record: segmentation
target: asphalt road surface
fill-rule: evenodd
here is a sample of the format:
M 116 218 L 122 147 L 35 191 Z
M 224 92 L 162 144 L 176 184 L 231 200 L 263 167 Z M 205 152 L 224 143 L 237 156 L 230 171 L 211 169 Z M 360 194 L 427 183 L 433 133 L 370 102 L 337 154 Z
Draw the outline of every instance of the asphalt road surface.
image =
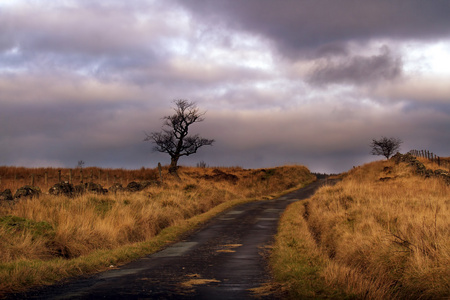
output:
M 279 217 L 289 203 L 310 197 L 327 180 L 321 179 L 306 187 L 276 199 L 249 203 L 234 207 L 211 220 L 200 229 L 185 239 L 174 244 L 163 250 L 123 266 L 106 271 L 87 278 L 78 279 L 65 283 L 36 289 L 23 294 L 9 295 L 13 299 L 251 299 L 256 296 L 251 289 L 260 287 L 271 280 L 267 260 L 268 249 L 276 233 Z M 262 298 L 273 299 L 278 295 L 270 295 Z

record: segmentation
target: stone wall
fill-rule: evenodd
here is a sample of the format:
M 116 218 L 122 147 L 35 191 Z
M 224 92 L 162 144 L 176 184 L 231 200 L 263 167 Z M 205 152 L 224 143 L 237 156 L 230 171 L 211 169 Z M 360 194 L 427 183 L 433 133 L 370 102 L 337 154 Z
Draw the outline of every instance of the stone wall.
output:
M 414 156 L 409 153 L 404 154 L 398 153 L 390 158 L 397 164 L 402 163 L 400 162 L 406 163 L 414 169 L 415 173 L 424 176 L 425 178 L 436 177 L 441 178 L 448 184 L 450 184 L 450 175 L 449 171 L 441 169 L 433 170 L 429 169 Z

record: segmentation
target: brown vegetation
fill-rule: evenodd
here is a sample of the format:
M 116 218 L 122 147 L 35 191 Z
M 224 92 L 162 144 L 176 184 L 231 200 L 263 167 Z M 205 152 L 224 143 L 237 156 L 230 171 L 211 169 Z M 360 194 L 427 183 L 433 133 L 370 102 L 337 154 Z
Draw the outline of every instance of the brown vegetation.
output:
M 39 198 L 29 198 L 10 201 L 0 201 L 0 235 L 2 239 L 0 246 L 0 291 L 20 289 L 25 285 L 51 281 L 46 273 L 60 265 L 64 268 L 81 268 L 64 262 L 74 260 L 78 257 L 87 257 L 94 253 L 149 241 L 167 227 L 184 225 L 188 219 L 208 211 L 219 205 L 239 200 L 270 198 L 286 190 L 311 182 L 314 178 L 304 166 L 285 166 L 266 170 L 245 170 L 241 168 L 197 168 L 183 167 L 179 169 L 180 181 L 168 175 L 161 184 L 149 186 L 143 190 L 134 193 L 128 192 L 109 193 L 105 195 L 89 193 L 76 197 L 55 196 L 44 192 Z M 156 170 L 143 169 L 136 171 L 114 170 L 102 170 L 103 175 L 108 172 L 129 180 L 155 179 Z M 3 168 L 3 178 L 26 177 L 32 172 L 37 174 L 44 169 Z M 15 186 L 15 182 L 2 181 L 2 189 Z M 26 265 L 49 261 L 44 267 L 26 267 Z M 53 272 L 67 276 L 74 273 L 67 270 Z M 56 169 L 45 169 L 53 176 L 58 173 Z M 107 254 L 107 263 L 111 265 L 113 255 Z M 83 264 L 94 264 L 98 269 L 98 263 L 84 261 Z M 39 280 L 39 276 L 47 276 L 45 280 Z M 33 269 L 33 274 L 22 274 Z M 83 265 L 83 270 L 91 269 Z M 100 169 L 94 169 L 94 174 Z
M 40 187 L 42 191 L 47 191 L 50 187 L 59 182 L 59 171 L 61 171 L 61 181 L 66 182 L 70 182 L 70 171 L 72 175 L 71 183 L 75 185 L 80 184 L 83 177 L 83 182 L 94 182 L 100 184 L 105 187 L 109 187 L 115 183 L 120 183 L 125 185 L 132 181 L 155 180 L 159 178 L 158 170 L 143 167 L 137 170 L 117 169 L 105 169 L 94 167 L 78 168 L 74 169 L 62 168 L 30 168 L 6 166 L 0 166 L 0 190 L 9 189 L 14 191 L 23 186 L 28 185 L 32 185 Z M 34 184 L 31 183 L 34 175 Z M 47 183 L 45 180 L 47 175 Z
M 347 173 L 337 185 L 321 188 L 309 201 L 292 204 L 283 218 L 273 258 L 273 262 L 277 277 L 290 292 L 293 297 L 334 298 L 350 297 L 369 299 L 447 299 L 450 295 L 450 218 L 450 187 L 442 178 L 434 177 L 426 178 L 415 173 L 414 169 L 405 163 L 396 164 L 391 160 L 371 163 L 354 169 Z

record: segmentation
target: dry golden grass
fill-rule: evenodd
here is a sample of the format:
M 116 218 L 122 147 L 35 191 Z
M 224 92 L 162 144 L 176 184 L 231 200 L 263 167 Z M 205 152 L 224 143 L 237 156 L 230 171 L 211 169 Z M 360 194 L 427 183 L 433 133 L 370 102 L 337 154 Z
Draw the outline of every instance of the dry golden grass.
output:
M 309 252 L 306 259 L 316 262 L 317 269 L 312 272 L 321 284 L 316 282 L 310 293 L 320 298 L 320 294 L 313 294 L 319 290 L 328 289 L 337 298 L 352 295 L 357 298 L 372 299 L 447 299 L 450 295 L 450 187 L 438 178 L 426 179 L 413 175 L 412 170 L 404 164 L 396 165 L 390 161 L 383 161 L 369 164 L 353 169 L 345 175 L 342 181 L 335 186 L 323 187 L 308 201 L 291 206 L 286 213 L 304 216 L 291 221 L 287 215 L 282 221 L 285 227 L 290 226 L 299 232 L 293 235 L 280 229 L 285 238 L 279 237 L 276 248 L 278 252 L 288 252 L 289 248 L 296 249 L 292 255 L 297 251 Z M 299 245 L 289 247 L 285 239 L 290 239 Z M 282 260 L 282 255 L 278 253 L 274 256 L 278 261 Z
M 450 164 L 450 159 L 448 158 L 441 158 L 442 163 L 443 161 L 442 165 L 439 165 L 435 162 L 433 162 L 425 158 L 420 157 L 416 158 L 422 163 L 424 164 L 427 169 L 430 169 L 434 171 L 438 169 L 446 170 L 450 170 L 448 167 Z
M 116 182 L 126 185 L 129 182 L 143 180 L 156 180 L 159 176 L 157 170 L 142 167 L 140 170 L 114 169 L 103 169 L 95 167 L 77 168 L 73 169 L 63 168 L 29 168 L 9 166 L 0 166 L 0 190 L 11 189 L 13 192 L 19 188 L 26 185 L 32 185 L 32 175 L 34 175 L 34 185 L 39 187 L 43 190 L 48 190 L 50 187 L 59 182 L 59 178 L 58 171 L 61 171 L 61 181 L 69 181 L 71 171 L 72 175 L 72 183 L 76 185 L 80 183 L 83 177 L 83 182 L 95 182 L 107 187 Z M 47 183 L 45 180 L 47 175 Z
M 18 200 L 13 203 L 5 202 L 0 207 L 0 292 L 20 289 L 27 285 L 42 282 L 47 282 L 76 273 L 72 272 L 71 267 L 90 271 L 97 268 L 100 260 L 104 260 L 101 252 L 141 243 L 147 243 L 168 227 L 176 227 L 178 232 L 191 228 L 186 225 L 187 220 L 209 211 L 222 204 L 274 197 L 285 191 L 311 182 L 314 178 L 304 166 L 285 166 L 266 170 L 245 170 L 241 168 L 198 168 L 182 167 L 179 171 L 181 181 L 166 175 L 162 184 L 158 186 L 154 185 L 140 192 L 103 195 L 87 194 L 73 198 L 43 194 L 38 198 Z M 106 260 L 108 265 L 114 262 L 113 256 L 128 257 L 135 257 L 136 254 L 108 253 Z M 57 275 L 55 279 L 49 278 L 39 280 L 40 273 L 48 273 L 50 269 Z M 155 251 L 157 246 L 140 246 L 140 250 L 122 250 L 132 252 L 145 253 L 145 247 Z M 155 170 L 150 170 L 150 174 L 141 174 L 146 179 L 154 174 Z M 29 264 L 39 264 L 31 274 Z M 85 266 L 80 267 L 79 264 L 92 264 L 92 268 Z M 230 176 L 222 176 L 226 173 L 234 175 L 237 180 Z M 156 245 L 163 246 L 165 241 L 159 241 Z M 72 260 L 78 262 L 73 264 L 65 263 Z M 87 256 L 89 260 L 76 260 Z M 225 205 L 221 209 L 229 207 Z

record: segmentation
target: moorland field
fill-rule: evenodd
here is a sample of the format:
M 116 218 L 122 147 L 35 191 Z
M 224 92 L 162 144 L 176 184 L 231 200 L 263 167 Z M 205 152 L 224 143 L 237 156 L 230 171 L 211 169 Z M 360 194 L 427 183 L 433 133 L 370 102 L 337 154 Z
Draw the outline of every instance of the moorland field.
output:
M 39 197 L 28 197 L 0 202 L 0 293 L 16 291 L 35 285 L 52 283 L 63 278 L 105 270 L 110 266 L 124 263 L 130 260 L 156 251 L 165 245 L 176 240 L 179 235 L 194 228 L 214 215 L 234 205 L 248 201 L 274 198 L 287 190 L 299 188 L 316 179 L 304 166 L 284 166 L 270 169 L 245 170 L 239 167 L 229 168 L 205 168 L 181 167 L 178 171 L 181 181 L 167 174 L 167 168 L 162 169 L 162 183 L 157 169 L 126 170 L 105 170 L 90 168 L 83 168 L 84 182 L 92 180 L 101 184 L 106 188 L 115 183 L 114 179 L 126 186 L 129 181 L 144 181 L 152 183 L 141 191 L 135 192 L 126 191 L 106 194 L 86 193 L 70 197 L 50 195 L 46 191 L 59 180 L 58 169 L 32 169 L 9 167 L 0 167 L 1 184 L 0 192 L 7 188 L 13 191 L 25 184 L 30 184 L 31 174 L 34 174 L 34 184 L 39 186 L 42 192 Z M 80 184 L 80 170 L 73 170 L 72 175 L 73 184 Z M 69 180 L 69 170 L 64 168 L 61 172 L 62 181 Z
M 125 186 L 131 181 L 152 183 L 139 192 L 126 191 L 104 194 L 86 193 L 70 197 L 49 195 L 46 191 L 60 179 L 66 182 L 69 178 L 69 169 L 61 170 L 61 179 L 57 169 L 35 169 L 0 167 L 1 184 L 0 191 L 7 188 L 14 190 L 34 179 L 34 184 L 39 185 L 43 193 L 38 197 L 0 202 L 0 293 L 19 291 L 35 285 L 49 284 L 64 278 L 101 271 L 156 251 L 226 209 L 242 202 L 274 198 L 286 192 L 303 186 L 316 179 L 304 166 L 285 166 L 271 169 L 214 168 L 184 167 L 179 168 L 180 180 L 168 175 L 164 167 L 162 181 L 157 169 L 115 170 L 83 168 L 83 180 L 101 183 L 105 189 L 117 182 Z M 365 164 L 340 175 L 337 184 L 323 186 L 310 199 L 291 204 L 283 214 L 271 253 L 270 260 L 274 281 L 265 287 L 271 292 L 276 291 L 288 299 L 446 299 L 450 298 L 450 194 L 450 185 L 441 178 L 443 170 L 436 176 L 428 176 L 440 168 L 424 159 L 419 159 L 428 171 L 420 173 L 409 163 L 391 159 Z M 71 179 L 75 185 L 81 182 L 80 170 L 73 170 Z

